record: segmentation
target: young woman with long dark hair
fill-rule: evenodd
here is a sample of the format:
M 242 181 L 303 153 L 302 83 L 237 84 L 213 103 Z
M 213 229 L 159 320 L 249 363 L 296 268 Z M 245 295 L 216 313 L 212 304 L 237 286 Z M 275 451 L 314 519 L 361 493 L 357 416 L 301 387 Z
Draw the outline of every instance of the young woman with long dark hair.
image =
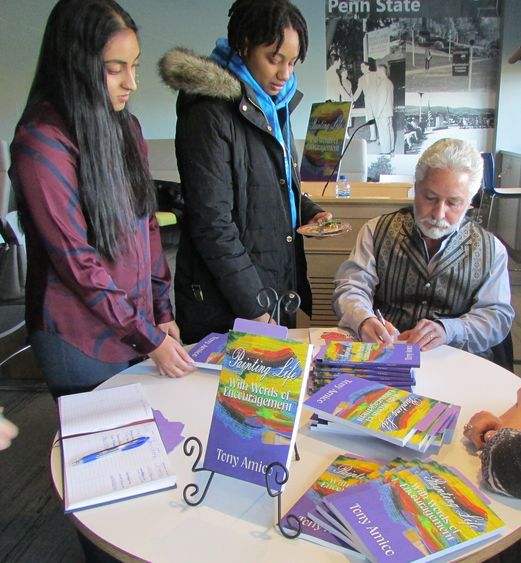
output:
M 302 310 L 311 314 L 311 294 L 307 278 L 302 236 L 295 230 L 301 225 L 332 217 L 301 193 L 297 156 L 290 125 L 290 114 L 301 99 L 294 72 L 296 63 L 305 59 L 308 43 L 307 26 L 301 12 L 288 0 L 236 0 L 229 10 L 228 37 L 219 39 L 209 59 L 181 49 L 171 50 L 160 62 L 160 71 L 164 81 L 174 90 L 180 90 L 177 105 L 176 151 L 185 202 L 185 213 L 176 265 L 176 309 L 184 342 L 195 342 L 209 332 L 224 332 L 231 327 L 236 316 L 268 322 L 269 316 L 255 297 L 262 288 L 272 287 L 280 296 L 291 290 L 297 290 L 302 299 Z M 281 322 L 290 327 L 295 326 L 295 314 L 283 315 Z
M 90 389 L 149 354 L 163 375 L 179 376 L 193 369 L 180 342 L 169 299 L 170 275 L 162 250 L 157 222 L 154 217 L 155 191 L 147 166 L 146 147 L 138 121 L 126 108 L 129 97 L 137 86 L 136 73 L 140 52 L 136 25 L 128 13 L 112 0 L 60 0 L 52 10 L 46 26 L 34 80 L 11 147 L 12 163 L 11 176 L 27 241 L 28 269 L 26 288 L 26 319 L 31 345 L 53 396 Z

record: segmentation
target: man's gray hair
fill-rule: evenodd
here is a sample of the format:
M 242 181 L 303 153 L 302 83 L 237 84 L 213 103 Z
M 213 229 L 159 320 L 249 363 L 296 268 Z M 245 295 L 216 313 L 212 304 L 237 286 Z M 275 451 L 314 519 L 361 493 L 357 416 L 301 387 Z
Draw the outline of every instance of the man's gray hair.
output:
M 470 200 L 477 193 L 481 185 L 483 173 L 483 160 L 479 151 L 467 142 L 456 139 L 445 138 L 439 140 L 425 150 L 418 161 L 415 172 L 415 178 L 416 182 L 421 182 L 425 177 L 429 169 L 451 169 L 460 172 L 464 172 L 469 174 L 469 194 Z

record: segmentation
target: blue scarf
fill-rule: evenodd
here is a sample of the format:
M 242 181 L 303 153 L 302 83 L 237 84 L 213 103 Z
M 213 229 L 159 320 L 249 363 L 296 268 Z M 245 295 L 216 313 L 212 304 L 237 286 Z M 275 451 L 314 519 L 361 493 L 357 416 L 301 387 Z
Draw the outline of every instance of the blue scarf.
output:
M 216 46 L 211 54 L 210 58 L 229 70 L 242 82 L 250 87 L 253 91 L 261 108 L 266 116 L 276 138 L 283 148 L 284 152 L 285 171 L 290 205 L 292 228 L 296 229 L 297 215 L 295 198 L 292 188 L 291 130 L 290 132 L 290 124 L 289 103 L 296 91 L 297 87 L 296 75 L 293 73 L 280 92 L 273 97 L 266 93 L 256 81 L 249 71 L 243 60 L 230 46 L 226 38 L 221 38 L 216 41 Z M 279 108 L 286 108 L 286 142 L 284 140 L 277 113 Z

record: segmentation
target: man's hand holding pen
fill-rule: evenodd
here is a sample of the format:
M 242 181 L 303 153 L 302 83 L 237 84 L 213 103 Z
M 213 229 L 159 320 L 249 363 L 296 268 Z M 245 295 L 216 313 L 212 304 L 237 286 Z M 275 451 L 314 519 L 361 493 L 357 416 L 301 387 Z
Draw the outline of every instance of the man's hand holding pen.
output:
M 376 342 L 380 341 L 386 344 L 391 344 L 397 340 L 400 334 L 398 330 L 393 324 L 385 320 L 379 310 L 375 311 L 376 317 L 369 317 L 362 322 L 359 328 L 359 336 L 362 341 L 367 342 Z
M 442 324 L 433 320 L 421 319 L 413 329 L 405 330 L 401 334 L 395 326 L 384 318 L 380 311 L 376 308 L 374 317 L 369 317 L 362 322 L 359 328 L 359 336 L 362 341 L 367 342 L 376 342 L 380 341 L 387 345 L 397 341 L 405 342 L 411 344 L 418 344 L 423 352 L 447 343 L 447 336 L 444 328 Z

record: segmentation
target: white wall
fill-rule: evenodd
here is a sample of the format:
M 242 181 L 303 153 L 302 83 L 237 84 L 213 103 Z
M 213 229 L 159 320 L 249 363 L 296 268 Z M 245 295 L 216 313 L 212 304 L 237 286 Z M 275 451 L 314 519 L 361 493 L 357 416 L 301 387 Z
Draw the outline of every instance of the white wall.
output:
M 233 0 L 120 0 L 120 4 L 131 14 L 140 29 L 142 53 L 139 75 L 140 81 L 138 91 L 132 96 L 130 107 L 140 120 L 146 138 L 172 138 L 175 131 L 175 95 L 160 81 L 156 69 L 157 62 L 166 51 L 175 46 L 184 46 L 202 54 L 210 54 L 217 37 L 226 36 L 227 14 Z M 25 104 L 27 94 L 30 86 L 46 21 L 56 0 L 0 0 L 0 138 L 10 141 L 17 121 Z M 293 122 L 295 137 L 303 138 L 305 134 L 311 103 L 324 100 L 325 94 L 325 4 L 319 0 L 294 0 L 308 22 L 310 40 L 308 54 L 303 65 L 296 68 L 300 88 L 306 96 L 294 114 Z
M 503 0 L 502 38 L 503 37 L 500 87 L 498 97 L 498 106 L 496 140 L 496 151 L 502 150 L 521 153 L 521 109 L 519 92 L 521 92 L 521 60 L 514 64 L 508 64 L 508 58 L 521 44 L 521 4 L 520 0 Z
M 185 46 L 203 54 L 210 52 L 217 37 L 226 34 L 227 12 L 233 0 L 121 0 L 121 4 L 130 12 L 140 28 L 143 54 L 141 60 L 139 89 L 132 98 L 131 107 L 140 120 L 147 138 L 170 138 L 174 136 L 175 124 L 175 95 L 161 83 L 156 71 L 157 60 L 172 46 Z M 24 105 L 33 74 L 46 20 L 56 0 L 0 0 L 0 138 L 10 141 L 15 125 Z M 519 23 L 521 19 L 521 2 L 517 0 L 503 0 L 504 45 L 502 55 L 501 82 L 498 105 L 496 150 L 521 151 L 521 112 L 519 104 L 519 92 L 521 88 L 521 62 L 509 66 L 506 59 L 521 42 Z M 305 94 L 304 100 L 294 114 L 293 122 L 295 138 L 304 138 L 311 103 L 324 100 L 326 93 L 325 74 L 325 0 L 294 0 L 307 19 L 310 35 L 310 44 L 306 61 L 297 68 L 299 87 Z

